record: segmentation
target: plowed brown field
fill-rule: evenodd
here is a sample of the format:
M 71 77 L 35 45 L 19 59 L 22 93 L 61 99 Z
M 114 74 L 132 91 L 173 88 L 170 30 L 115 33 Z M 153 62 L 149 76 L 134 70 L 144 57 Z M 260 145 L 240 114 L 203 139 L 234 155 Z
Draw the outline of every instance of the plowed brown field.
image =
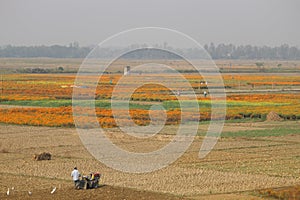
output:
M 198 159 L 198 152 L 203 138 L 197 137 L 187 152 L 173 164 L 161 170 L 143 174 L 133 174 L 120 172 L 107 167 L 92 157 L 82 144 L 75 129 L 4 125 L 0 125 L 0 199 L 151 199 L 262 199 L 257 191 L 260 189 L 296 185 L 300 183 L 300 134 L 296 134 L 276 137 L 253 137 L 221 138 L 211 153 L 203 159 Z M 115 144 L 125 149 L 148 152 L 160 147 L 170 140 L 172 135 L 164 134 L 153 137 L 151 141 L 145 141 L 135 140 L 122 134 L 116 129 L 109 129 L 107 134 Z M 91 190 L 74 190 L 70 174 L 75 165 L 83 175 L 91 171 L 100 171 L 103 175 L 100 183 L 103 187 Z M 265 122 L 259 122 L 250 124 L 227 124 L 224 130 L 228 131 L 256 129 L 262 129 L 277 126 L 298 126 L 300 122 L 282 122 L 276 122 L 272 124 Z M 45 151 L 52 153 L 53 157 L 51 161 L 34 161 L 31 155 Z M 54 194 L 49 194 L 53 187 L 57 188 Z M 200 129 L 206 130 L 207 125 L 201 125 Z M 10 188 L 10 196 L 6 195 L 7 188 Z M 173 130 L 171 126 L 164 131 L 169 132 Z M 27 194 L 30 190 L 32 195 Z

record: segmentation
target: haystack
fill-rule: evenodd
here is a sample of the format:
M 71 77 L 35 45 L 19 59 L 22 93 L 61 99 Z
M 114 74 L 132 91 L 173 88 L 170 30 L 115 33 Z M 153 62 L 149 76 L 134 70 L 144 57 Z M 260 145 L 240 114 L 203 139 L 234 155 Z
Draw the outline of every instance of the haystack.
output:
M 276 112 L 272 111 L 266 116 L 266 120 L 269 121 L 282 121 L 283 120 Z
M 44 152 L 43 153 L 37 154 L 34 155 L 33 159 L 37 161 L 44 160 L 51 160 L 51 156 L 52 156 L 50 153 Z

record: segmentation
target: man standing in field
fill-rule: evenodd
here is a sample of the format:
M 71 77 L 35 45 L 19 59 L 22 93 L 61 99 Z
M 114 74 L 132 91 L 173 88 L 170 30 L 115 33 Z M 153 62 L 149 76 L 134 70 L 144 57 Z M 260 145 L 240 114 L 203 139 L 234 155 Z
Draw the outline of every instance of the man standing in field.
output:
M 78 188 L 79 184 L 79 180 L 80 174 L 78 170 L 77 171 L 77 167 L 74 167 L 74 169 L 71 174 L 72 177 L 75 185 L 75 188 Z

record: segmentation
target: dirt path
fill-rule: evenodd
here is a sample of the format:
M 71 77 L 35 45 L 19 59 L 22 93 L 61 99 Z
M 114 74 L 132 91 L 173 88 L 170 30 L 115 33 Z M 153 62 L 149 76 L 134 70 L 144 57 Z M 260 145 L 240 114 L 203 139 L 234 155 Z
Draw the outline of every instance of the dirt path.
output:
M 141 200 L 145 199 L 150 200 L 177 200 L 186 199 L 188 198 L 178 197 L 173 195 L 157 193 L 148 191 L 144 191 L 127 188 L 115 187 L 109 186 L 107 185 L 100 188 L 88 190 L 76 190 L 72 187 L 65 188 L 61 189 L 56 189 L 55 193 L 52 194 L 50 193 L 51 189 L 47 190 L 44 189 L 32 191 L 30 196 L 28 191 L 10 191 L 10 195 L 8 196 L 5 194 L 0 194 L 0 199 L 27 200 L 51 200 L 55 199 L 68 200 L 86 199 L 117 200 L 121 200 L 125 199 L 132 200 Z
M 6 105 L 0 104 L 0 108 L 8 109 L 11 108 L 44 108 L 46 107 L 32 106 L 27 106 L 13 105 Z

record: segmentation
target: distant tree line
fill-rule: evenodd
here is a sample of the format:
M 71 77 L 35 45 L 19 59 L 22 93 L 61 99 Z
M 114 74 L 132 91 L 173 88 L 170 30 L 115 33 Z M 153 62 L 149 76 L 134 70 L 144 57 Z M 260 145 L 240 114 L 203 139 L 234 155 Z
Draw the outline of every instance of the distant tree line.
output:
M 272 47 L 264 46 L 260 47 L 248 45 L 244 45 L 236 46 L 231 44 L 225 45 L 227 44 L 220 44 L 216 46 L 212 43 L 209 45 L 205 45 L 204 47 L 209 53 L 213 59 L 260 59 L 283 60 L 299 60 L 300 58 L 300 49 L 296 47 L 285 44 L 281 45 L 282 46 Z
M 208 45 L 204 45 L 204 49 L 208 52 L 213 59 L 255 59 L 262 60 L 260 59 L 281 60 L 300 60 L 300 49 L 296 47 L 285 44 L 277 47 L 262 46 L 242 45 L 237 46 L 232 44 L 217 44 L 212 43 Z M 15 57 L 19 58 L 28 57 L 39 57 L 62 58 L 85 58 L 94 47 L 80 47 L 78 43 L 74 42 L 67 46 L 56 45 L 50 46 L 13 46 L 9 45 L 0 47 L 0 57 Z M 167 59 L 173 58 L 178 59 L 177 55 L 171 53 L 165 52 L 146 49 L 145 51 L 135 51 L 125 55 L 124 58 L 129 59 Z M 105 58 L 118 56 L 121 51 L 117 48 L 110 48 L 98 48 L 96 54 L 98 58 Z M 187 48 L 183 49 L 176 49 L 184 55 L 186 55 L 190 58 L 201 58 L 205 57 L 203 51 L 199 51 L 199 49 Z M 141 48 L 146 47 L 145 45 L 135 45 L 135 48 Z M 171 46 L 166 48 L 172 51 L 174 50 Z M 155 48 L 159 48 L 161 46 L 156 44 Z
M 20 58 L 25 57 L 40 57 L 61 58 L 82 58 L 84 57 L 90 52 L 91 48 L 89 47 L 80 47 L 75 45 L 63 46 L 59 45 L 47 46 L 41 45 L 43 46 L 15 46 L 7 45 L 9 46 L 1 47 L 0 50 L 0 57 L 16 57 Z

